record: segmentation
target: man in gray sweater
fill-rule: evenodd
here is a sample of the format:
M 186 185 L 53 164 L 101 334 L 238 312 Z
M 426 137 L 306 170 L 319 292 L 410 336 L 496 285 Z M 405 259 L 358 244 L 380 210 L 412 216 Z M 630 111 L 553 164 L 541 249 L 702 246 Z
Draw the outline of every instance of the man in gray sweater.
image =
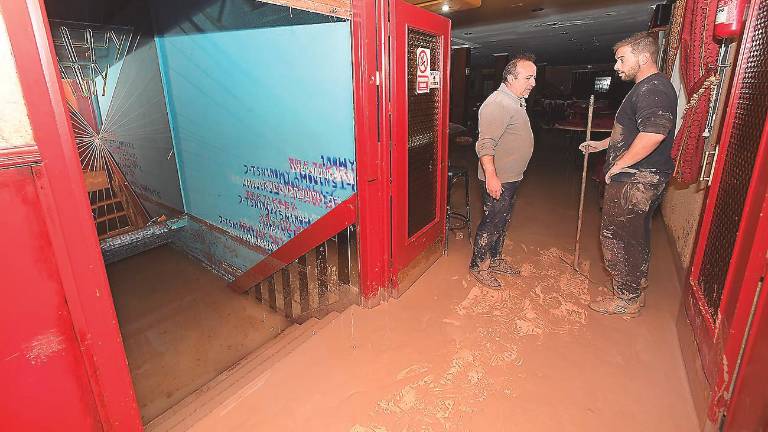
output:
M 511 217 L 516 191 L 531 157 L 533 149 L 533 135 L 525 106 L 525 100 L 535 85 L 536 66 L 532 55 L 520 54 L 512 59 L 506 67 L 503 74 L 504 80 L 498 89 L 485 100 L 479 111 L 479 136 L 475 147 L 479 158 L 478 176 L 484 185 L 483 202 L 483 216 L 477 229 L 472 256 L 469 267 L 471 275 L 482 284 L 490 288 L 499 289 L 502 285 L 493 273 L 517 275 L 519 271 L 501 257 L 507 226 Z

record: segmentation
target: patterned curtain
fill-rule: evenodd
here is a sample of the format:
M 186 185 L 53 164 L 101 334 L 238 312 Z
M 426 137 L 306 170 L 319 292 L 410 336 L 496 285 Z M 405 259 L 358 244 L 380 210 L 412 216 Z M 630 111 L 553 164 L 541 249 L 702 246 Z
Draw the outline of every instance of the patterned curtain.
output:
M 681 25 L 679 33 L 680 37 L 679 51 L 686 55 L 680 55 L 680 67 L 684 89 L 689 101 L 685 108 L 681 124 L 672 151 L 672 155 L 676 162 L 674 177 L 682 183 L 691 184 L 697 182 L 703 156 L 704 140 L 702 136 L 706 123 L 712 89 L 720 78 L 717 74 L 717 61 L 719 45 L 715 41 L 713 37 L 714 19 L 718 0 L 686 0 L 676 12 L 683 11 Z M 665 69 L 672 70 L 668 63 Z

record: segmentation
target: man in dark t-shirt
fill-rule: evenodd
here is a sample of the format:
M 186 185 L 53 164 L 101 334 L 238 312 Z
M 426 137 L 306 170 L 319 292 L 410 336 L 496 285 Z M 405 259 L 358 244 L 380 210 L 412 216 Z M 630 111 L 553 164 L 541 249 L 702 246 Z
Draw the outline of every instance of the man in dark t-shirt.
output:
M 605 176 L 606 183 L 600 236 L 604 260 L 613 282 L 613 294 L 590 303 L 590 308 L 603 314 L 636 316 L 644 304 L 645 291 L 650 253 L 650 223 L 675 166 L 670 154 L 674 137 L 677 108 L 677 95 L 668 78 L 657 70 L 656 60 L 658 53 L 658 41 L 653 33 L 639 33 L 616 44 L 614 48 L 616 61 L 615 69 L 622 80 L 636 82 L 617 112 L 611 136 L 603 141 L 588 141 L 579 146 L 584 153 L 607 149 Z

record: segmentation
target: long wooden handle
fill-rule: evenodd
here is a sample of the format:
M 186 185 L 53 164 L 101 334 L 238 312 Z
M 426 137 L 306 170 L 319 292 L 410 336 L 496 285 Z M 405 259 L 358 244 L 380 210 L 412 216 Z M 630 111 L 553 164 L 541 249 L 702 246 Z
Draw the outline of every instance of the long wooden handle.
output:
M 584 158 L 579 206 L 577 228 L 575 246 L 574 261 L 573 266 L 576 271 L 580 271 L 578 267 L 580 247 L 580 238 L 583 216 L 583 210 L 588 164 L 588 159 L 589 151 L 584 153 Z M 594 103 L 594 95 L 591 94 L 588 112 L 586 135 L 586 141 L 590 141 Z

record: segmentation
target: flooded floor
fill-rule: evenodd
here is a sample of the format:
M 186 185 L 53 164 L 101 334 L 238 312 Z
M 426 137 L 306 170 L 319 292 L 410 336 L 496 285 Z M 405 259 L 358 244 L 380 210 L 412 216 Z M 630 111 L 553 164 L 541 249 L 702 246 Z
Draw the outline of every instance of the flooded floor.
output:
M 214 409 L 192 428 L 198 431 L 344 431 L 356 432 L 413 431 L 695 431 L 698 427 L 678 343 L 676 325 L 681 289 L 677 284 L 671 249 L 660 218 L 654 224 L 647 305 L 637 319 L 600 316 L 587 309 L 587 300 L 606 291 L 600 287 L 608 281 L 599 253 L 599 213 L 597 183 L 588 184 L 581 252 L 588 279 L 574 272 L 567 263 L 574 248 L 581 169 L 565 136 L 550 132 L 537 135 L 537 150 L 520 189 L 505 248 L 506 255 L 523 270 L 519 277 L 502 277 L 503 291 L 483 289 L 469 276 L 467 270 L 471 249 L 468 239 L 451 236 L 448 252 L 398 300 L 391 300 L 374 309 L 350 308 L 300 346 Z M 475 170 L 476 159 L 469 148 L 454 150 L 452 159 Z M 479 215 L 479 186 L 473 177 L 473 215 Z
M 107 270 L 133 381 L 144 424 L 156 417 L 275 336 L 289 324 L 284 318 L 245 295 L 239 295 L 226 288 L 226 281 L 206 269 L 195 260 L 170 246 L 163 246 L 107 266 Z

